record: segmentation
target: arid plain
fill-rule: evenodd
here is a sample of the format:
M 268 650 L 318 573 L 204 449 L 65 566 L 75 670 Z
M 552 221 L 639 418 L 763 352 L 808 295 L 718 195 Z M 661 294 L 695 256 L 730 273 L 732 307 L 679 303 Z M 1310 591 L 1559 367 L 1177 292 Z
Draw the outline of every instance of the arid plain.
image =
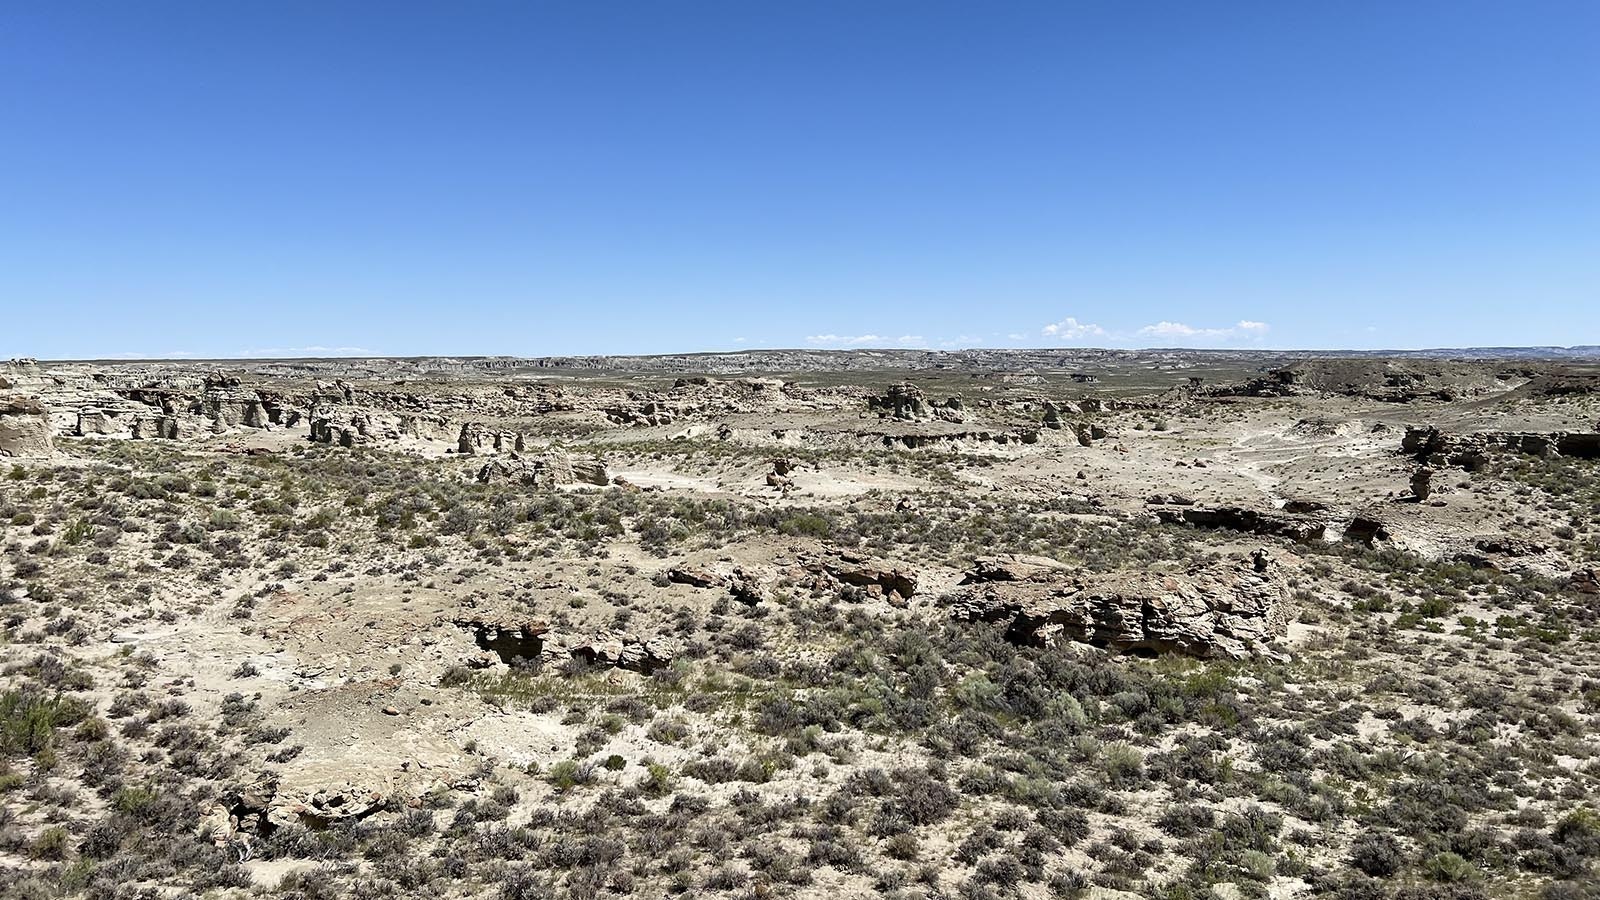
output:
M 1590 898 L 1600 896 L 1600 364 L 1578 357 L 1389 358 L 1175 351 L 775 352 L 671 357 L 114 363 L 14 360 L 0 371 L 0 891 L 11 897 L 1083 897 Z

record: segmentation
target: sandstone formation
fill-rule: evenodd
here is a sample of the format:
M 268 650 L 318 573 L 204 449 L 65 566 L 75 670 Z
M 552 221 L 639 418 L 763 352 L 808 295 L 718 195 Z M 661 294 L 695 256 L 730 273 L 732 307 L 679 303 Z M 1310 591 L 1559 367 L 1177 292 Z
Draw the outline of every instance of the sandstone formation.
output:
M 920 389 L 911 383 L 900 383 L 889 386 L 884 394 L 868 397 L 868 409 L 878 413 L 880 417 L 904 421 L 918 421 L 934 419 L 959 423 L 965 420 L 961 401 L 955 398 L 942 402 L 930 401 Z
M 675 654 L 661 641 L 634 637 L 607 632 L 593 638 L 565 645 L 564 650 L 571 658 L 592 666 L 613 667 L 649 675 L 670 664 Z
M 321 443 L 348 447 L 367 442 L 371 435 L 371 417 L 362 412 L 348 413 L 342 420 L 332 411 L 320 411 L 311 417 L 309 438 L 314 443 Z
M 1279 567 L 1265 551 L 1256 551 L 1246 561 L 1196 566 L 1179 573 L 1116 572 L 1107 575 L 1078 572 L 1045 559 L 1011 557 L 981 560 L 963 585 L 944 598 L 953 618 L 1004 624 L 1008 638 L 1017 643 L 1048 645 L 1061 641 L 1074 641 L 1114 650 L 1240 659 L 1269 654 L 1269 644 L 1286 634 L 1288 585 Z
M 871 595 L 883 598 L 896 605 L 902 605 L 917 592 L 918 581 L 915 571 L 849 551 L 838 551 L 830 554 L 809 555 L 801 559 L 801 566 L 814 576 L 820 576 L 843 585 L 864 589 Z
M 373 786 L 350 780 L 341 780 L 335 783 L 295 790 L 282 790 L 273 797 L 266 814 L 267 821 L 274 827 L 298 825 L 316 829 L 325 829 L 339 823 L 359 820 L 382 809 L 387 798 L 386 792 Z
M 669 425 L 682 414 L 662 400 L 649 397 L 630 394 L 626 401 L 608 406 L 605 410 L 606 418 L 614 424 L 633 426 L 646 426 Z
M 548 625 L 541 621 L 507 617 L 464 615 L 453 620 L 455 625 L 470 632 L 476 644 L 485 654 L 478 663 L 492 663 L 497 657 L 499 662 L 509 665 L 531 664 L 540 661 L 544 652 L 545 638 L 549 631 Z
M 521 433 L 512 431 L 491 428 L 481 423 L 469 422 L 461 425 L 457 441 L 457 452 L 462 455 L 475 455 L 483 453 L 520 452 L 525 449 L 525 439 Z
M 1421 466 L 1414 471 L 1410 479 L 1409 485 L 1412 497 L 1420 502 L 1428 499 L 1431 494 L 1431 487 L 1434 470 L 1427 466 Z
M 958 447 L 962 445 L 977 445 L 992 444 L 1000 446 L 1037 444 L 1039 440 L 1039 431 L 1030 429 L 992 431 L 988 430 L 914 433 L 895 432 L 883 434 L 879 440 L 886 448 L 910 450 L 925 448 L 939 448 Z
M 15 396 L 0 396 L 0 457 L 28 458 L 49 456 L 54 451 L 49 420 L 45 407 L 36 400 Z
M 726 585 L 728 578 L 704 567 L 688 565 L 682 565 L 669 568 L 664 575 L 670 583 L 679 584 L 685 584 L 702 589 Z
M 531 487 L 548 487 L 581 483 L 605 486 L 612 481 L 604 463 L 596 457 L 570 454 L 554 449 L 535 455 L 526 455 L 515 452 L 491 459 L 478 469 L 475 479 L 481 483 L 515 483 Z
M 1233 506 L 1202 507 L 1193 506 L 1184 508 L 1158 508 L 1155 512 L 1159 520 L 1164 524 L 1191 525 L 1199 528 L 1232 530 L 1253 534 L 1285 537 L 1297 541 L 1304 542 L 1323 538 L 1326 528 L 1324 522 L 1301 515 Z
M 1447 465 L 1475 471 L 1484 467 L 1490 451 L 1497 450 L 1521 453 L 1541 457 L 1564 456 L 1583 458 L 1600 458 L 1600 433 L 1559 431 L 1549 432 L 1480 432 L 1456 435 L 1431 425 L 1407 428 L 1401 444 L 1401 453 L 1415 457 L 1419 462 L 1436 467 Z

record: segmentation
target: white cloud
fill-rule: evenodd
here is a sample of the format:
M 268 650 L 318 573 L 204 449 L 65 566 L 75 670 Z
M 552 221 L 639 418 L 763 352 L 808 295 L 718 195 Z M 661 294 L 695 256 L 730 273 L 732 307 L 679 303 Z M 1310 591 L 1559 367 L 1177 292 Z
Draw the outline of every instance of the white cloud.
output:
M 241 351 L 240 356 L 247 357 L 280 357 L 369 355 L 373 352 L 364 348 L 348 346 L 332 347 L 318 345 L 292 348 L 260 348 Z
M 188 351 L 167 351 L 159 353 L 127 352 L 114 354 L 107 358 L 125 360 L 188 359 L 197 358 L 198 354 Z
M 1218 328 L 1195 327 L 1182 322 L 1164 321 L 1145 326 L 1138 330 L 1139 336 L 1167 339 L 1192 339 L 1206 341 L 1225 341 L 1238 338 L 1259 338 L 1271 329 L 1264 321 L 1242 320 L 1229 327 Z
M 1208 333 L 1221 333 L 1221 328 L 1195 328 L 1180 322 L 1158 322 L 1153 325 L 1147 325 L 1143 328 L 1139 328 L 1139 333 L 1157 338 L 1191 338 Z
M 1092 336 L 1106 336 L 1106 331 L 1100 325 L 1091 323 L 1080 323 L 1075 317 L 1067 317 L 1061 321 L 1047 325 L 1040 332 L 1046 336 L 1074 340 Z
M 926 339 L 919 335 L 902 335 L 893 339 L 875 334 L 853 335 L 855 336 L 831 334 L 807 335 L 806 342 L 821 347 L 863 347 L 867 346 L 888 347 L 919 347 L 926 345 Z
M 874 343 L 881 343 L 884 339 L 874 334 L 869 334 L 854 336 L 844 336 L 833 334 L 807 335 L 807 342 L 822 346 L 857 346 Z

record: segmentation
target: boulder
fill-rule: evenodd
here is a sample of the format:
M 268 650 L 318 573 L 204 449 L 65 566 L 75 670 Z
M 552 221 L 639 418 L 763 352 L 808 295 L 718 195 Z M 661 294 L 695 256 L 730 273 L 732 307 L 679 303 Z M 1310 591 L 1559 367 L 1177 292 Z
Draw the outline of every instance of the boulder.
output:
M 1046 646 L 1065 641 L 1080 642 L 1112 650 L 1240 659 L 1270 654 L 1269 644 L 1286 633 L 1289 588 L 1280 568 L 1265 551 L 1257 551 L 1242 561 L 1200 565 L 1166 575 L 1144 571 L 1101 574 L 1076 571 L 1058 563 L 994 563 L 975 568 L 965 583 L 943 599 L 955 620 L 992 622 L 1004 625 L 1009 640 L 1021 644 Z M 999 573 L 1024 577 L 997 578 Z
M 1055 430 L 1063 428 L 1063 409 L 1050 401 L 1045 401 L 1043 405 L 1043 415 L 1042 424 L 1044 428 Z
M 1371 514 L 1356 514 L 1346 525 L 1342 534 L 1344 540 L 1371 546 L 1377 541 L 1389 539 L 1391 535 L 1386 525 L 1382 520 Z
M 113 434 L 115 431 L 105 411 L 97 408 L 85 408 L 78 411 L 77 420 L 73 433 L 78 436 L 99 435 Z
M 741 568 L 735 568 L 728 580 L 728 587 L 730 595 L 736 600 L 749 606 L 753 606 L 766 600 L 767 594 L 764 582 L 758 575 Z
M 1292 499 L 1285 502 L 1282 508 L 1284 512 L 1294 514 L 1302 515 L 1325 512 L 1329 508 L 1327 503 L 1315 500 L 1299 499 Z
M 610 484 L 611 480 L 605 464 L 597 457 L 591 456 L 562 454 L 566 457 L 568 467 L 574 482 L 602 486 Z
M 1572 572 L 1568 579 L 1568 586 L 1572 589 L 1581 593 L 1590 594 L 1600 594 L 1600 568 L 1590 567 Z
M 197 828 L 197 836 L 210 839 L 215 846 L 222 847 L 237 843 L 247 859 L 253 853 L 253 842 L 268 837 L 278 824 L 268 820 L 277 791 L 275 782 L 269 780 L 247 787 L 232 786 L 202 816 Z M 289 820 L 280 816 L 280 822 Z
M 1095 441 L 1103 439 L 1108 436 L 1108 432 L 1102 427 L 1096 424 L 1088 422 L 1080 422 L 1072 424 L 1072 429 L 1078 443 L 1084 447 L 1091 447 Z
M 698 588 L 707 588 L 724 586 L 729 582 L 727 578 L 707 568 L 688 565 L 681 565 L 669 568 L 666 573 L 666 577 L 669 582 L 677 584 L 685 584 Z
M 1147 505 L 1159 505 L 1192 506 L 1195 502 L 1193 499 L 1181 494 L 1174 493 L 1172 494 L 1153 494 L 1147 500 Z

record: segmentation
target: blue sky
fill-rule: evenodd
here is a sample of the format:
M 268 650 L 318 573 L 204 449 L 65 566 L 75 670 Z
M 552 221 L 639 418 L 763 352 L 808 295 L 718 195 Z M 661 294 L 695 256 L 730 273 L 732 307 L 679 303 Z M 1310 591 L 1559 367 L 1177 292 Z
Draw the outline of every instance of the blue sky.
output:
M 1248 346 L 1300 348 L 1600 343 L 1600 3 L 1572 2 L 864 2 L 301 3 L 51 2 L 8 2 L 0 15 L 0 354 L 46 357 L 645 352 L 817 346 Z

